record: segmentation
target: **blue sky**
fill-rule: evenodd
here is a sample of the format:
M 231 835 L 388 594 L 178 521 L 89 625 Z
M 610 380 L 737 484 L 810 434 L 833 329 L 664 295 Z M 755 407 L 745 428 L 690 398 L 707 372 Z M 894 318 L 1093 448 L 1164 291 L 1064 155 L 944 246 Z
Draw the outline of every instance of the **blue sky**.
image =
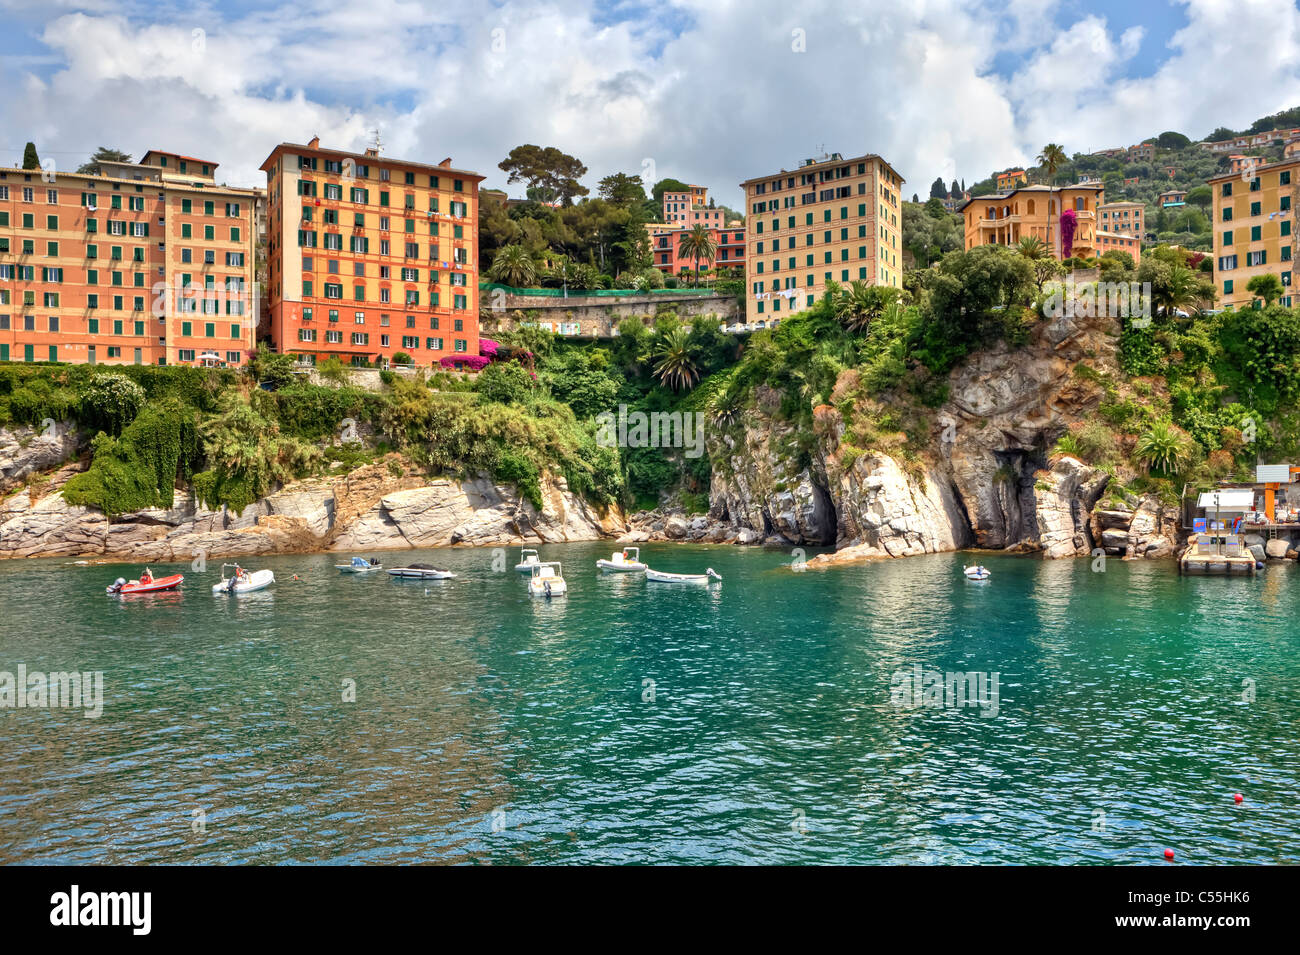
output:
M 488 185 L 505 185 L 495 164 L 523 141 L 558 146 L 588 163 L 588 184 L 614 170 L 709 184 L 724 202 L 739 204 L 739 180 L 791 166 L 819 145 L 848 154 L 878 152 L 890 160 L 918 193 L 937 175 L 974 181 L 994 170 L 1030 160 L 1047 140 L 1073 151 L 1126 145 L 1169 128 L 1200 137 L 1219 125 L 1237 127 L 1300 102 L 1300 15 L 1295 0 L 702 0 L 505 0 L 457 5 L 409 0 L 300 0 L 296 3 L 157 3 L 147 0 L 0 0 L 0 83 L 0 161 L 14 161 L 28 138 L 60 164 L 75 164 L 101 143 L 135 153 L 154 146 L 214 158 L 230 183 L 257 184 L 259 164 L 275 143 L 319 136 L 329 145 L 359 149 L 378 126 L 390 154 L 437 161 L 445 156 L 488 175 Z

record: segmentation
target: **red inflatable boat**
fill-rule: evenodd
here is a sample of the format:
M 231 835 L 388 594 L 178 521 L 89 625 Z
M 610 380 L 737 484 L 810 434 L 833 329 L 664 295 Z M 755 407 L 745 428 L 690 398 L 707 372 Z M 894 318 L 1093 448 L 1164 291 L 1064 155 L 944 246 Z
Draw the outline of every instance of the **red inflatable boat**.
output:
M 135 580 L 127 582 L 120 578 L 116 583 L 105 588 L 107 593 L 124 595 L 165 591 L 175 589 L 183 580 L 183 575 L 177 574 L 159 578 L 153 578 L 146 582 Z

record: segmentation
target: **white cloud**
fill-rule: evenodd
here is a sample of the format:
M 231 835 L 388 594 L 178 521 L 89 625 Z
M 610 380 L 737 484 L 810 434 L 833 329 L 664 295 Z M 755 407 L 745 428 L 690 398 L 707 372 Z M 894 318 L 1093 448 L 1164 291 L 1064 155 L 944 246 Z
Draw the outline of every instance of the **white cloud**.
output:
M 74 165 L 101 143 L 133 152 L 164 147 L 217 160 L 229 182 L 263 183 L 258 167 L 275 143 L 319 136 L 325 144 L 360 149 L 379 125 L 389 154 L 437 162 L 446 156 L 504 186 L 497 164 L 515 144 L 530 142 L 557 146 L 582 158 L 592 170 L 587 184 L 612 171 L 638 172 L 651 159 L 656 174 L 710 185 L 722 201 L 739 204 L 739 180 L 794 165 L 820 147 L 849 154 L 879 151 L 910 181 L 905 191 L 925 194 L 935 175 L 975 181 L 994 169 L 1031 160 L 1045 141 L 1062 142 L 1070 151 L 1130 143 L 1167 128 L 1198 135 L 1295 104 L 1300 68 L 1300 14 L 1289 0 L 1179 0 L 1189 22 L 1170 41 L 1165 62 L 1145 77 L 1125 78 L 1144 46 L 1141 26 L 1119 31 L 1098 13 L 1078 13 L 1054 0 L 878 0 L 849 6 L 840 0 L 680 0 L 665 7 L 624 4 L 616 14 L 587 0 L 512 0 L 469 8 L 393 0 L 305 0 L 269 11 L 223 12 L 220 6 L 148 8 L 141 3 L 46 3 L 0 0 L 36 36 L 0 61 L 5 86 L 22 94 L 0 99 L 0 126 L 19 142 L 0 142 L 11 153 L 29 138 L 62 165 Z

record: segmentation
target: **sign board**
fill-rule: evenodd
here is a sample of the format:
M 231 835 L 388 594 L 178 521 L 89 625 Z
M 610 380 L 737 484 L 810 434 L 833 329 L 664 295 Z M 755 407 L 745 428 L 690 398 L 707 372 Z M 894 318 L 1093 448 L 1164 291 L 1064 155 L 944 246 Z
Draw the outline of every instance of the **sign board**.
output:
M 1290 464 L 1279 464 L 1275 465 L 1256 465 L 1256 483 L 1289 483 L 1293 480 L 1290 471 Z
M 1194 518 L 1194 531 L 1199 534 L 1207 533 L 1207 519 L 1203 518 Z

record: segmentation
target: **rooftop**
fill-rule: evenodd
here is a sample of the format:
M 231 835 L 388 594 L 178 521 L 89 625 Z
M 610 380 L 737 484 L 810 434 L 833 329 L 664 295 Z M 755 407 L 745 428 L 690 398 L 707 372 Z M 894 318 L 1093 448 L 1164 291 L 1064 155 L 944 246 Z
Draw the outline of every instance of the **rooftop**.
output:
M 278 154 L 285 152 L 302 153 L 359 160 L 361 164 L 388 164 L 456 175 L 481 181 L 487 177 L 471 171 L 451 167 L 449 158 L 436 165 L 408 160 L 380 157 L 376 151 L 366 151 L 360 153 L 327 148 L 317 145 L 283 142 L 274 147 L 260 168 L 268 172 Z

